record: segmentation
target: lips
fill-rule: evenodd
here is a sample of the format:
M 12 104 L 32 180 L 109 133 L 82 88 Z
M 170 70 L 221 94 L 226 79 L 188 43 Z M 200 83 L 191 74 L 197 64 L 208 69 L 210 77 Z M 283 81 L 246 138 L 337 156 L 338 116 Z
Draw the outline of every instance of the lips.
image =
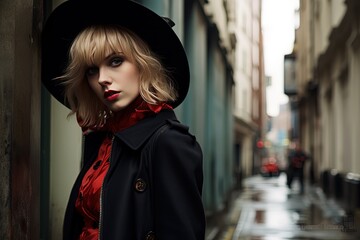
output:
M 104 92 L 104 98 L 108 101 L 113 101 L 117 99 L 119 95 L 120 92 L 118 91 L 108 90 Z

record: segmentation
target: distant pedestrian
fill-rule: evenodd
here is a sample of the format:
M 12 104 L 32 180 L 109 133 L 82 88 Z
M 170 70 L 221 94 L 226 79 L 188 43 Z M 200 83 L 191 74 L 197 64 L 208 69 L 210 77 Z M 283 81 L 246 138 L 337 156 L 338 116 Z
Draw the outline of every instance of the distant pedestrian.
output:
M 304 193 L 304 168 L 306 160 L 310 157 L 302 150 L 302 149 L 299 143 L 296 143 L 294 149 L 289 150 L 288 156 L 287 177 L 287 185 L 289 189 L 291 189 L 293 180 L 296 176 L 298 178 L 300 185 L 300 189 L 301 193 Z
M 42 63 L 43 69 L 42 81 L 54 97 L 71 109 L 71 114 L 75 114 L 84 134 L 83 166 L 71 192 L 64 220 L 63 239 L 96 240 L 140 240 L 144 239 L 185 240 L 203 240 L 205 232 L 205 218 L 201 195 L 203 182 L 202 155 L 201 149 L 194 136 L 189 133 L 187 127 L 178 122 L 173 109 L 185 99 L 189 85 L 189 70 L 187 58 L 181 43 L 172 29 L 173 21 L 161 17 L 139 4 L 126 0 L 69 0 L 57 7 L 49 17 L 43 31 Z

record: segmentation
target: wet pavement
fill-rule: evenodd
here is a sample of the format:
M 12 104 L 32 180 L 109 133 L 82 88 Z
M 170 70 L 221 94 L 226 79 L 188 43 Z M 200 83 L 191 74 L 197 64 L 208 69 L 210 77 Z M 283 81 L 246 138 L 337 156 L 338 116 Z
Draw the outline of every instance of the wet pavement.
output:
M 282 173 L 279 177 L 273 178 L 264 178 L 260 176 L 255 176 L 245 180 L 241 192 L 238 192 L 236 197 L 231 206 L 226 218 L 224 226 L 217 232 L 216 237 L 211 238 L 209 233 L 207 240 L 213 239 L 216 240 L 324 240 L 360 240 L 360 227 L 352 215 L 347 215 L 336 203 L 325 197 L 320 188 L 316 187 L 306 186 L 304 194 L 300 194 L 300 188 L 297 181 L 294 182 L 292 189 L 288 189 L 286 185 L 286 175 Z

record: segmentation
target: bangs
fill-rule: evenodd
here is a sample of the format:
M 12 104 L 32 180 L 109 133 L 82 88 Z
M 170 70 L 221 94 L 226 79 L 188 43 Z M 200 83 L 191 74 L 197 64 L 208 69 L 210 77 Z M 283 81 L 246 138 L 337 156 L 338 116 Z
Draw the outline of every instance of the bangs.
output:
M 119 53 L 121 52 L 131 60 L 132 58 L 131 54 L 129 54 L 126 47 L 121 47 L 128 42 L 124 38 L 119 32 L 118 28 L 114 27 L 93 26 L 86 29 L 75 39 L 74 43 L 70 51 L 70 56 L 73 63 L 78 63 L 78 70 L 83 70 L 91 66 L 97 66 L 108 56 L 113 53 Z

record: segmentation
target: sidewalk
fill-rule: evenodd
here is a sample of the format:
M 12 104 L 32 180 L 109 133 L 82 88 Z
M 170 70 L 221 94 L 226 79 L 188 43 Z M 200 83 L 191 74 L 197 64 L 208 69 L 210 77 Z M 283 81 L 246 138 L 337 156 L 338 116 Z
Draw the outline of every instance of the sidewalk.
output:
M 334 201 L 327 199 L 320 188 L 313 186 L 307 186 L 303 195 L 299 194 L 300 191 L 298 183 L 294 181 L 294 186 L 291 190 L 286 187 L 286 177 L 283 173 L 279 178 L 263 178 L 260 176 L 255 176 L 245 180 L 243 186 L 243 190 L 237 194 L 224 218 L 224 222 L 223 226 L 215 226 L 208 230 L 208 234 L 206 240 L 289 240 L 293 239 L 310 240 L 320 240 L 324 239 L 337 240 L 355 240 L 360 239 L 359 223 L 355 223 L 353 216 L 346 216 L 345 212 Z

